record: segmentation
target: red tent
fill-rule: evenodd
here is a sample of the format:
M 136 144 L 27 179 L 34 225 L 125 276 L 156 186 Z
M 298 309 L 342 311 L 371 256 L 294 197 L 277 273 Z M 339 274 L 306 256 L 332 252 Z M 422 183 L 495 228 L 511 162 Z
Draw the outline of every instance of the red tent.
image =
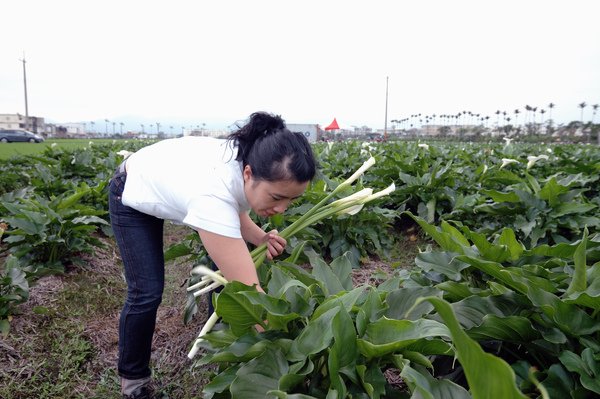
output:
M 336 120 L 336 118 L 335 117 L 331 124 L 324 128 L 325 131 L 331 130 L 335 130 L 339 129 L 339 126 Z

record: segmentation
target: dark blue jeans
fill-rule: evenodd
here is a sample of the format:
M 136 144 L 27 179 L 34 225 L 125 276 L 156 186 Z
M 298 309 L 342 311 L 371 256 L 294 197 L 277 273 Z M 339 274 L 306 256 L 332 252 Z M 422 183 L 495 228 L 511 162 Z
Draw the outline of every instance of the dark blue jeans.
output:
M 140 212 L 122 204 L 121 199 L 126 180 L 126 172 L 117 171 L 111 180 L 109 187 L 109 209 L 112 228 L 123 262 L 127 287 L 127 297 L 120 316 L 119 329 L 119 349 L 118 372 L 120 376 L 129 379 L 138 379 L 150 376 L 151 372 L 149 367 L 152 341 L 155 328 L 157 309 L 161 302 L 164 285 L 163 220 Z

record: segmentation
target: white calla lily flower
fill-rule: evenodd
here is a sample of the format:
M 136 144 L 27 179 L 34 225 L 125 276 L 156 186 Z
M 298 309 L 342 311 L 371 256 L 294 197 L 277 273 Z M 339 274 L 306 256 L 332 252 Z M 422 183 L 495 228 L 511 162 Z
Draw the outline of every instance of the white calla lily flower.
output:
M 365 188 L 353 194 L 348 196 L 332 202 L 331 205 L 333 207 L 340 207 L 348 204 L 354 202 L 360 201 L 364 199 L 369 197 L 373 192 L 373 188 Z
M 429 148 L 429 145 L 424 143 L 420 143 L 419 142 L 418 147 L 423 148 L 426 150 L 430 149 Z
M 370 157 L 367 161 L 365 161 L 361 167 L 348 179 L 342 184 L 346 185 L 350 185 L 351 184 L 361 176 L 363 175 L 365 171 L 375 164 L 375 162 L 376 162 L 374 157 Z
M 395 191 L 395 183 L 393 183 L 385 189 L 382 190 L 376 193 L 371 195 L 368 197 L 366 202 L 388 195 L 394 191 Z
M 542 154 L 543 155 L 535 156 L 529 156 L 527 157 L 528 161 L 527 165 L 527 169 L 530 169 L 535 163 L 541 159 L 547 160 L 549 159 L 548 155 Z
M 514 159 L 504 158 L 502 160 L 502 165 L 500 166 L 500 170 L 501 169 L 508 165 L 512 163 L 519 163 L 519 161 Z

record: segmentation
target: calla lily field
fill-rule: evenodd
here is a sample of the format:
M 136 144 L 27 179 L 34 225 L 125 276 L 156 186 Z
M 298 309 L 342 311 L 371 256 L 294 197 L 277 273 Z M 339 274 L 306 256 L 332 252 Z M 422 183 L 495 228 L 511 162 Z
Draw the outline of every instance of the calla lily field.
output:
M 303 196 L 282 215 L 265 218 L 251 215 L 265 231 L 277 229 L 289 244 L 283 256 L 267 261 L 264 245 L 250 249 L 264 292 L 236 281 L 225 280 L 205 252 L 194 231 L 165 250 L 165 259 L 185 264 L 191 271 L 184 287 L 188 301 L 181 304 L 182 324 L 205 319 L 195 340 L 189 343 L 188 368 L 210 370 L 209 382 L 200 387 L 204 398 L 326 398 L 591 398 L 600 396 L 600 147 L 588 145 L 522 143 L 512 139 L 481 143 L 397 141 L 366 143 L 355 141 L 313 144 L 320 171 Z M 16 156 L 0 164 L 0 331 L 5 338 L 13 333 L 10 324 L 28 298 L 29 288 L 43 277 L 77 265 L 82 253 L 93 253 L 102 236 L 111 237 L 107 211 L 106 187 L 115 168 L 125 156 L 149 143 L 118 141 L 71 150 L 48 146 L 41 155 Z M 416 229 L 424 244 L 411 264 L 394 264 L 398 243 L 409 229 Z M 370 258 L 388 260 L 397 267 L 362 284 L 354 284 L 350 274 Z M 211 299 L 216 313 L 201 314 L 199 303 Z

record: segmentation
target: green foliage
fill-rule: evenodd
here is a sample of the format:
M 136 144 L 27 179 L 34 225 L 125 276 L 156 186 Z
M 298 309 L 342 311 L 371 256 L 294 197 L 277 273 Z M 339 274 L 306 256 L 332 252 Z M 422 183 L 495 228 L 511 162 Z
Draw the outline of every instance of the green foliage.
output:
M 83 184 L 73 193 L 64 193 L 48 200 L 41 196 L 35 194 L 27 198 L 15 198 L 11 201 L 3 201 L 3 205 L 7 212 L 1 219 L 9 225 L 4 241 L 12 254 L 28 264 L 26 271 L 31 274 L 38 275 L 44 274 L 53 269 L 61 270 L 65 264 L 73 261 L 79 252 L 90 252 L 93 245 L 100 245 L 100 241 L 92 235 L 99 225 L 108 223 L 98 215 L 104 215 L 107 211 L 98 211 L 92 207 L 80 204 L 80 199 L 92 190 Z
M 10 255 L 5 261 L 3 270 L 0 273 L 0 333 L 4 338 L 8 335 L 10 326 L 9 321 L 10 317 L 13 312 L 15 306 L 26 301 L 29 296 L 29 285 L 25 277 L 25 273 L 21 269 L 17 259 Z

